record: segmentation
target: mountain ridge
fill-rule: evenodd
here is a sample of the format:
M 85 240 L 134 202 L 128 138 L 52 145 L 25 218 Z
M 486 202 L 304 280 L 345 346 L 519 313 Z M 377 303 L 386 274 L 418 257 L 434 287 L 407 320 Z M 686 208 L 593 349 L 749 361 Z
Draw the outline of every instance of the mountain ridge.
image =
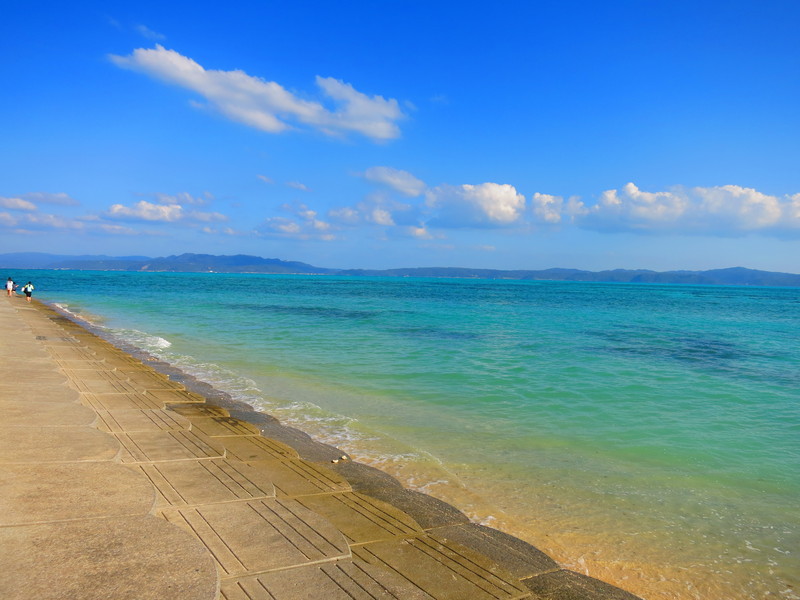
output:
M 448 267 L 420 267 L 385 269 L 335 269 L 319 267 L 302 262 L 240 254 L 234 255 L 216 255 L 187 253 L 162 257 L 129 256 L 115 257 L 104 255 L 67 255 L 28 252 L 0 254 L 0 269 L 90 270 L 154 272 L 194 272 L 333 275 L 358 276 L 465 278 L 570 281 L 621 283 L 670 283 L 704 285 L 800 286 L 800 274 L 766 271 L 737 267 L 699 271 L 679 270 L 661 272 L 647 269 L 617 269 L 594 271 L 566 268 L 556 268 L 533 270 L 514 270 Z

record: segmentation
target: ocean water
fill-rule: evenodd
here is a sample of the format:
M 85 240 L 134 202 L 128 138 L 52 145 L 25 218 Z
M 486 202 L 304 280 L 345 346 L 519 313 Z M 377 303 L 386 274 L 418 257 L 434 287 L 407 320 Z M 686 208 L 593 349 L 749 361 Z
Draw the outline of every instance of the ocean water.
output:
M 800 591 L 800 289 L 390 278 L 38 271 L 8 273 L 36 285 L 35 294 L 241 399 L 350 453 L 356 459 L 385 469 L 413 488 L 433 494 L 463 509 L 473 520 L 502 529 L 535 544 L 568 568 L 610 581 L 647 599 L 799 599 Z

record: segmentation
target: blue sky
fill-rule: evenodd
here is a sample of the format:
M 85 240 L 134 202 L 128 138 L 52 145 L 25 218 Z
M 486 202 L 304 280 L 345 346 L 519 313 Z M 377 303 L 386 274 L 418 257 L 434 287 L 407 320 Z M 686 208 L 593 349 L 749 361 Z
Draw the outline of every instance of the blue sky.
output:
M 467 266 L 497 268 L 610 268 L 701 269 L 736 266 L 800 273 L 800 4 L 796 1 L 499 1 L 209 2 L 17 2 L 0 8 L 0 252 L 30 251 L 157 256 L 187 252 L 261 255 L 331 267 Z

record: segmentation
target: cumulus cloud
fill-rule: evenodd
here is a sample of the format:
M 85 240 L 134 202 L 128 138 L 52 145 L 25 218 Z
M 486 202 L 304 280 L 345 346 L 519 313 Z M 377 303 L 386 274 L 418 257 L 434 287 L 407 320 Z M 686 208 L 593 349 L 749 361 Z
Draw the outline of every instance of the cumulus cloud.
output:
M 357 132 L 374 140 L 386 140 L 399 137 L 400 131 L 397 122 L 404 117 L 397 100 L 367 95 L 354 89 L 352 85 L 330 77 L 316 77 L 316 84 L 333 108 L 326 107 L 322 103 L 303 99 L 290 92 L 278 83 L 249 75 L 243 71 L 207 70 L 195 61 L 157 44 L 154 49 L 137 49 L 128 56 L 111 55 L 110 60 L 119 67 L 134 70 L 169 83 L 181 86 L 201 95 L 211 106 L 230 119 L 269 133 L 279 133 L 299 124 L 313 128 L 329 135 Z
M 574 222 L 576 218 L 584 215 L 588 212 L 584 204 L 576 197 L 572 197 L 566 200 L 562 197 L 546 194 L 534 193 L 531 199 L 531 205 L 534 222 L 544 223 L 552 225 L 558 224 L 565 221 L 570 222 Z
M 697 187 L 686 190 L 677 187 L 674 191 L 650 193 L 641 191 L 630 182 L 619 192 L 612 190 L 604 193 L 599 204 L 588 211 L 587 218 L 588 224 L 592 225 L 649 230 L 677 230 L 690 232 L 735 234 L 761 231 L 800 230 L 800 219 L 798 213 L 798 195 L 781 198 L 764 194 L 754 189 L 731 185 L 712 187 Z
M 368 169 L 363 174 L 364 178 L 370 181 L 388 186 L 404 195 L 411 197 L 420 196 L 424 191 L 426 187 L 425 183 L 406 171 L 384 166 L 376 166 Z
M 620 188 L 604 191 L 595 204 L 587 204 L 574 197 L 566 201 L 561 197 L 537 193 L 532 196 L 532 210 L 535 221 L 548 224 L 573 223 L 583 228 L 606 231 L 661 232 L 718 235 L 737 235 L 759 232 L 767 234 L 800 233 L 800 194 L 781 197 L 764 194 L 754 189 L 733 185 L 686 188 L 677 187 L 667 191 L 650 192 L 641 190 L 632 182 Z
M 524 215 L 525 199 L 511 184 L 484 183 L 477 185 L 466 184 L 458 186 L 443 185 L 426 191 L 426 204 L 435 214 L 430 223 L 445 227 L 503 227 L 513 225 L 519 222 Z
M 131 206 L 126 206 L 122 204 L 115 204 L 110 207 L 106 216 L 112 219 L 135 220 L 170 223 L 185 221 L 212 222 L 229 220 L 226 216 L 219 213 L 192 211 L 187 211 L 181 204 L 157 204 L 142 200 Z
M 268 217 L 256 232 L 262 235 L 278 235 L 282 237 L 293 238 L 304 240 L 311 239 L 317 239 L 325 241 L 330 241 L 334 239 L 333 228 L 331 224 L 318 218 L 318 213 L 304 204 L 294 205 L 282 205 L 283 210 L 291 214 L 291 218 L 283 217 Z
M 407 203 L 399 201 L 382 192 L 377 192 L 369 195 L 355 206 L 338 208 L 328 211 L 328 217 L 333 221 L 344 226 L 353 226 L 359 224 L 379 225 L 384 227 L 403 226 L 417 226 L 422 218 L 420 207 Z

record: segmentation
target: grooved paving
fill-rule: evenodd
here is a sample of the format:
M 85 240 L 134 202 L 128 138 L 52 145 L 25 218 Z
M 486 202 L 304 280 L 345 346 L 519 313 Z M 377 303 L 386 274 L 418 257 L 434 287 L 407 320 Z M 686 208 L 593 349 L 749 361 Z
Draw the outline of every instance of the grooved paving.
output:
M 391 505 L 362 494 L 351 492 L 330 494 L 297 497 L 298 502 L 307 508 L 323 516 L 336 526 L 346 537 L 351 545 L 420 535 L 424 533 L 421 527 L 409 516 Z
M 271 479 L 262 471 L 243 463 L 221 459 L 199 461 L 181 461 L 139 465 L 135 467 L 148 477 L 158 494 L 156 507 L 160 508 L 230 502 L 275 496 L 275 490 Z
M 322 564 L 247 577 L 223 580 L 221 586 L 221 597 L 225 600 L 380 600 L 436 600 L 395 571 L 355 560 L 340 560 L 330 564 Z
M 260 437 L 236 437 L 223 440 L 229 456 L 244 462 L 277 460 L 298 458 L 299 456 L 296 450 L 287 445 L 272 439 Z
M 112 410 L 100 411 L 96 413 L 99 420 L 97 425 L 100 430 L 113 433 L 182 430 L 188 430 L 193 427 L 190 421 L 170 411 L 149 409 L 145 410 L 129 409 L 127 410 Z
M 530 592 L 515 578 L 484 557 L 467 548 L 452 542 L 441 542 L 430 536 L 422 536 L 397 543 L 384 541 L 352 548 L 354 556 L 367 563 L 399 571 L 415 585 L 436 598 L 481 600 L 525 598 L 530 596 Z
M 224 577 L 282 569 L 350 557 L 350 550 L 344 536 L 329 522 L 293 500 L 263 499 L 251 501 L 222 504 L 214 504 L 182 509 L 167 509 L 162 511 L 163 516 L 170 522 L 185 528 L 198 536 L 214 555 Z
M 122 447 L 120 459 L 121 463 L 133 463 L 220 458 L 225 456 L 225 449 L 222 445 L 210 438 L 192 431 L 180 430 L 182 431 L 142 431 L 114 434 Z

